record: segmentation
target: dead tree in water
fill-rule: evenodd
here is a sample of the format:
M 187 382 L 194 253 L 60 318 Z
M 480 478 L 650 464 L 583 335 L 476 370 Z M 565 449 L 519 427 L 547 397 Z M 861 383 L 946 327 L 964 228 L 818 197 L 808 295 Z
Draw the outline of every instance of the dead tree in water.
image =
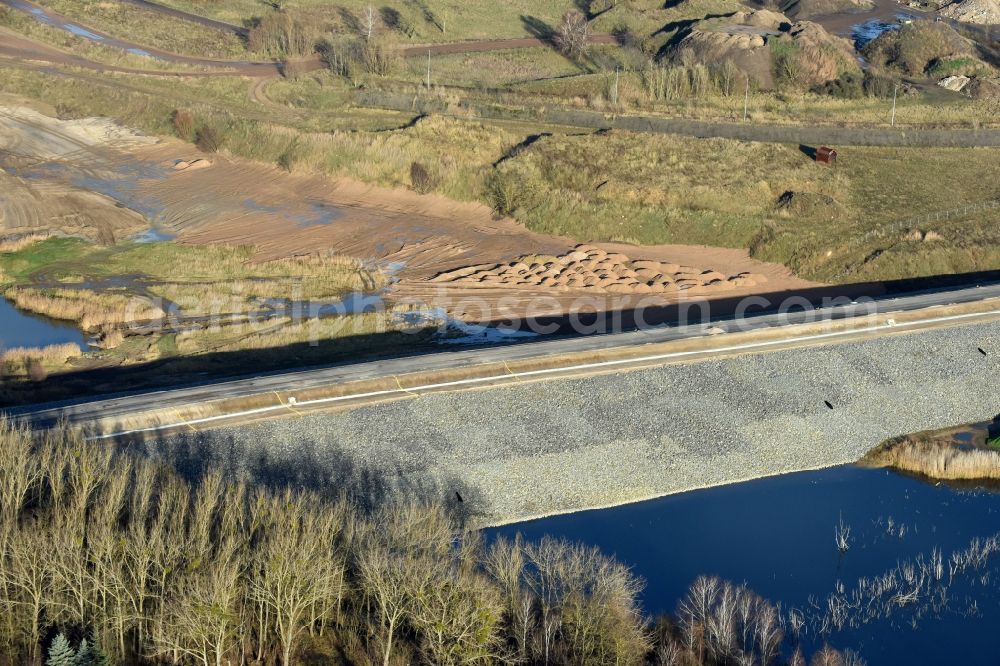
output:
M 835 529 L 835 540 L 838 550 L 842 554 L 846 553 L 850 547 L 850 526 L 845 525 L 841 514 L 837 525 Z

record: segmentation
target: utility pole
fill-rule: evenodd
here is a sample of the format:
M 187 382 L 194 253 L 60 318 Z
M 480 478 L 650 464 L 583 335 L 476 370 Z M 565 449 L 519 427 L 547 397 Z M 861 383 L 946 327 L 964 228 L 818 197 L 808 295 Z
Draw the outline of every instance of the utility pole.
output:
M 615 78 L 612 96 L 612 104 L 616 107 L 618 102 L 619 80 L 619 68 L 620 67 L 616 66 Z
M 432 50 L 428 49 L 427 59 L 427 63 L 426 84 L 428 91 L 431 87 L 431 51 Z
M 746 78 L 745 97 L 744 107 L 743 122 L 746 123 L 748 116 L 748 109 L 749 87 L 749 78 L 748 74 Z
M 899 84 L 896 84 L 894 87 L 893 102 L 892 107 L 891 122 L 891 126 L 894 126 L 895 117 L 896 113 L 896 101 Z

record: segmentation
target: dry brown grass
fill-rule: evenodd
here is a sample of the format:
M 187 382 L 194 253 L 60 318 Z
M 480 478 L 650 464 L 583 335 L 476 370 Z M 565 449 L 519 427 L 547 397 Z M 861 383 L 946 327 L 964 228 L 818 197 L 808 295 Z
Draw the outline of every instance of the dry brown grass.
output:
M 395 315 L 407 308 L 395 308 L 385 312 L 362 313 L 322 319 L 313 318 L 298 322 L 284 316 L 252 324 L 241 324 L 196 331 L 188 331 L 178 334 L 176 340 L 177 351 L 183 354 L 195 354 L 211 352 L 243 351 L 253 349 L 261 350 L 305 344 L 322 344 L 339 339 L 375 336 L 400 330 L 405 326 Z
M 13 287 L 5 292 L 5 297 L 19 308 L 57 319 L 75 321 L 85 330 L 92 330 L 102 326 L 127 324 L 160 318 L 165 315 L 162 309 L 147 299 L 127 294 L 68 289 L 42 289 Z
M 899 470 L 921 474 L 935 479 L 954 480 L 1000 479 L 1000 451 L 985 447 L 959 446 L 949 439 L 942 437 L 906 437 L 888 441 L 867 454 L 862 460 L 863 464 L 879 467 L 892 467 Z
M 0 238 L 0 253 L 8 253 L 17 252 L 46 239 L 50 237 L 49 234 L 37 233 L 31 233 L 25 235 Z
M 0 354 L 0 363 L 27 363 L 35 361 L 47 364 L 62 364 L 73 358 L 81 356 L 82 352 L 78 346 L 72 343 L 62 343 L 39 348 L 32 348 L 22 347 L 7 349 Z

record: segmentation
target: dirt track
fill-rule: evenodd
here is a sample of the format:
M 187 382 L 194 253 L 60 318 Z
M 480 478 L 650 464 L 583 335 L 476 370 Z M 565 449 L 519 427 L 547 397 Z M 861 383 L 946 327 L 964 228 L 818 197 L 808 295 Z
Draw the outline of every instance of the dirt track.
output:
M 245 28 L 187 12 L 146 0 L 121 0 L 141 8 L 157 12 L 164 15 L 184 20 L 215 29 L 234 34 L 245 36 L 249 31 Z
M 76 34 L 87 33 L 93 41 L 135 54 L 149 56 L 166 62 L 206 68 L 210 70 L 226 70 L 226 74 L 254 77 L 281 76 L 286 63 L 207 59 L 173 53 L 117 38 L 94 28 L 86 26 L 26 0 L 0 0 L 4 5 L 27 13 L 35 19 Z M 121 67 L 96 63 L 5 30 L 4 44 L 0 44 L 0 55 L 37 60 L 63 65 L 71 65 L 106 71 L 140 74 L 183 76 L 195 76 L 217 73 L 183 72 L 164 72 Z M 429 53 L 438 55 L 552 46 L 549 42 L 538 38 L 471 41 L 412 47 L 400 50 L 404 58 L 425 56 Z M 217 29 L 244 35 L 246 29 L 142 0 L 124 0 L 141 7 Z M 324 68 L 325 64 L 316 55 L 296 62 L 296 69 L 301 72 Z M 593 42 L 601 44 L 614 43 L 613 35 L 593 35 Z
M 515 38 L 511 39 L 479 40 L 409 47 L 401 50 L 402 57 L 408 58 L 432 55 L 444 55 L 530 48 L 547 47 L 552 48 L 552 42 L 541 38 Z M 608 34 L 596 34 L 591 36 L 591 42 L 595 44 L 616 44 L 615 36 Z
M 132 134 L 108 121 L 93 119 L 59 122 L 30 109 L 19 106 L 4 106 L 0 97 L 0 193 L 0 234 L 15 235 L 61 233 L 71 234 L 102 242 L 111 242 L 143 230 L 148 224 L 140 213 L 123 206 L 110 195 L 77 183 L 84 180 L 97 181 L 103 171 L 113 171 L 121 167 L 115 147 L 122 148 L 149 140 Z M 70 174 L 62 169 L 67 162 L 77 163 L 81 167 Z M 51 174 L 40 178 L 37 174 Z
M 723 138 L 770 143 L 848 146 L 852 145 L 969 147 L 1000 146 L 1000 129 L 989 128 L 973 129 L 938 129 L 873 127 L 848 127 L 809 125 L 771 125 L 747 123 L 702 121 L 668 117 L 606 114 L 602 112 L 580 109 L 521 107 L 499 107 L 471 102 L 425 98 L 374 91 L 362 91 L 353 99 L 356 106 L 417 113 L 446 115 L 460 119 L 522 121 L 535 125 L 556 125 L 597 130 L 618 129 L 633 132 L 676 134 L 700 138 Z
M 201 71 L 197 70 L 181 71 L 142 69 L 118 66 L 95 62 L 74 54 L 67 53 L 47 44 L 35 41 L 0 26 L 0 57 L 7 57 L 15 60 L 19 63 L 33 61 L 62 66 L 71 66 L 101 72 L 111 72 L 147 76 L 189 77 L 220 76 L 229 76 L 240 75 L 258 77 L 273 77 L 280 73 L 277 64 L 259 65 L 249 65 L 245 67 L 230 67 Z
M 1 3 L 13 9 L 25 12 L 37 20 L 78 35 L 82 28 L 92 41 L 123 50 L 130 53 L 152 57 L 165 62 L 219 70 L 229 70 L 228 73 L 254 77 L 281 75 L 282 63 L 239 60 L 232 61 L 202 58 L 172 53 L 119 39 L 95 29 L 70 20 L 55 12 L 45 9 L 26 0 L 0 0 Z M 68 54 L 54 48 L 20 36 L 18 40 L 5 40 L 1 47 L 6 55 L 34 58 L 57 64 L 65 64 L 95 68 L 95 65 L 109 71 L 126 71 L 132 73 L 157 74 L 157 70 L 139 70 L 94 64 L 85 65 L 86 59 Z M 318 59 L 313 59 L 301 64 L 306 69 L 323 67 Z

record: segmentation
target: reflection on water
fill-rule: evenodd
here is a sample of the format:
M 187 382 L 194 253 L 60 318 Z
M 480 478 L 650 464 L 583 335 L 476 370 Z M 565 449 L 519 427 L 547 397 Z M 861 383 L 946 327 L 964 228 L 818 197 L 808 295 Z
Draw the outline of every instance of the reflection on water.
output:
M 18 310 L 4 298 L 0 298 L 0 350 L 21 347 L 42 347 L 55 344 L 70 343 L 76 344 L 82 349 L 86 348 L 86 339 L 82 331 L 71 324 L 34 315 Z
M 55 15 L 41 8 L 33 6 L 21 0 L 8 0 L 9 4 L 15 8 L 28 13 L 41 23 L 66 31 L 76 36 L 93 42 L 121 48 L 135 55 L 141 55 L 149 57 L 157 57 L 141 49 L 134 48 L 127 43 L 117 39 L 97 34 L 77 24 Z
M 130 240 L 137 243 L 149 243 L 175 240 L 176 235 L 168 231 L 154 227 L 151 227 L 145 231 L 131 237 Z
M 857 649 L 872 664 L 985 663 L 983 657 L 1000 650 L 1000 634 L 993 629 L 1000 621 L 1000 558 L 987 539 L 1000 531 L 1000 495 L 987 490 L 950 488 L 889 472 L 850 467 L 789 475 L 682 494 L 617 508 L 575 513 L 489 530 L 487 538 L 519 532 L 532 541 L 546 534 L 595 545 L 631 566 L 648 581 L 643 604 L 649 613 L 673 612 L 692 581 L 699 575 L 715 575 L 747 586 L 786 609 L 799 608 L 812 623 L 811 644 L 823 643 L 818 631 L 833 606 L 845 614 L 842 628 L 832 627 L 827 639 L 836 647 Z M 919 592 L 911 599 L 906 576 L 932 570 L 936 552 L 942 560 L 942 578 L 926 577 Z M 850 528 L 850 548 L 843 556 L 835 545 L 835 529 L 841 517 Z M 971 558 L 982 566 L 960 569 L 953 562 Z
M 902 25 L 899 20 L 892 22 L 888 22 L 878 19 L 873 19 L 862 23 L 852 26 L 851 35 L 856 47 L 860 49 L 879 36 L 886 31 L 900 29 Z M 901 20 L 907 17 L 901 14 L 897 18 Z

